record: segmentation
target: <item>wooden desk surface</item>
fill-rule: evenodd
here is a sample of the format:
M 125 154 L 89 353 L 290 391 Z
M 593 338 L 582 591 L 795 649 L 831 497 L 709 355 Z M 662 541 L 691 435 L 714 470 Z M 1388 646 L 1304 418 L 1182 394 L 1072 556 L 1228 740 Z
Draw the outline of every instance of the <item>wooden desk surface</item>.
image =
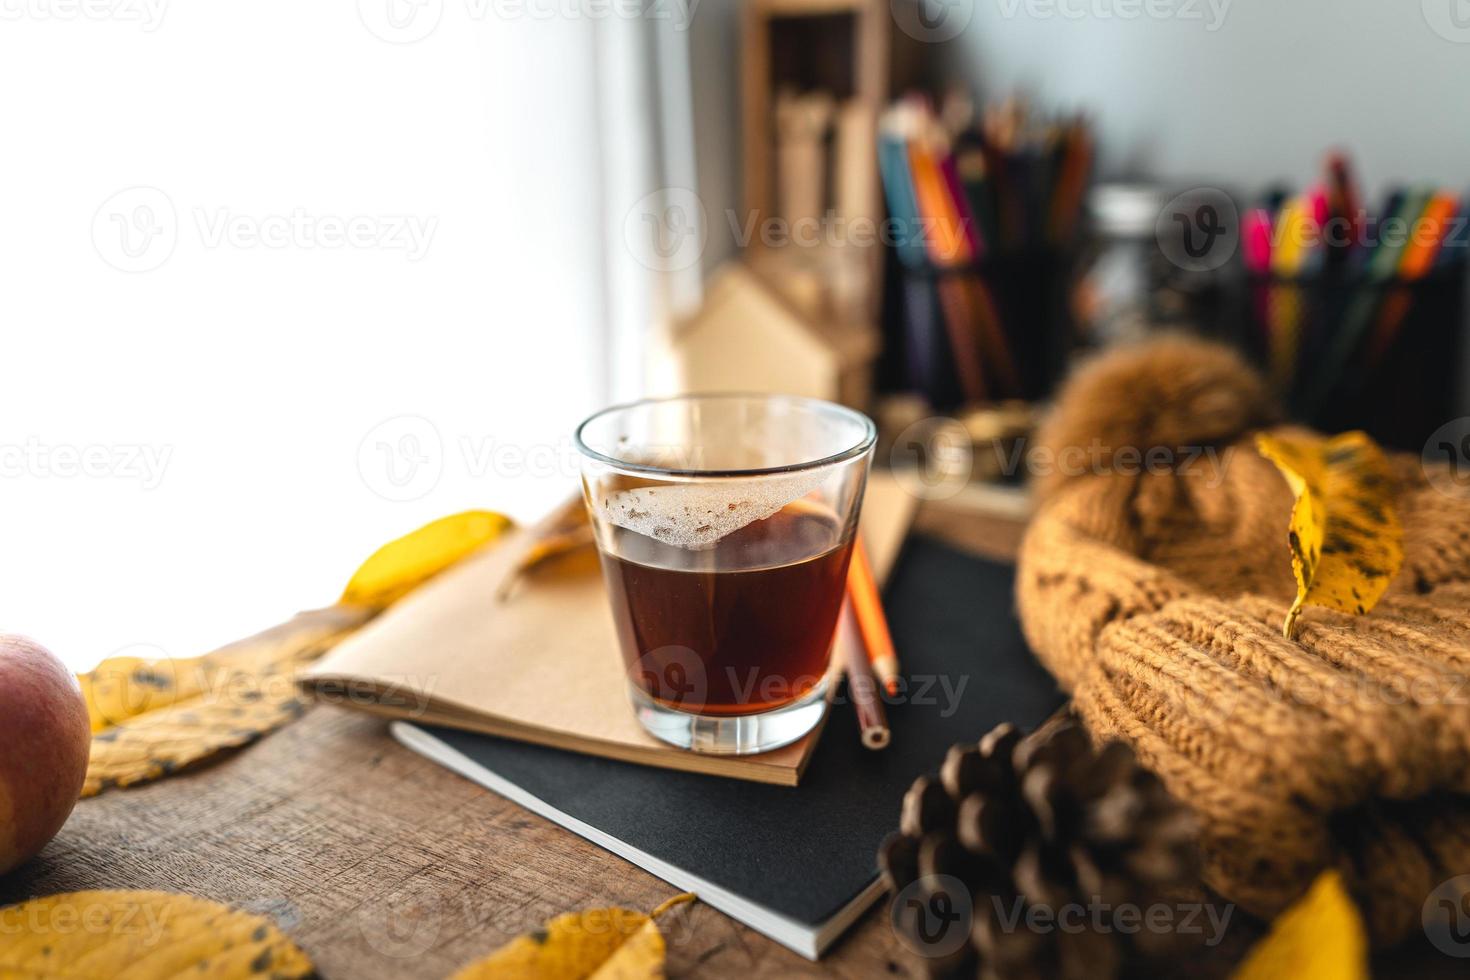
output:
M 139 888 L 187 892 L 270 915 L 304 948 L 327 980 L 437 980 L 559 913 L 606 904 L 648 910 L 676 892 L 670 885 L 575 835 L 397 746 L 381 721 L 320 706 L 295 723 L 234 757 L 189 774 L 80 802 L 67 826 L 39 857 L 0 882 L 0 904 L 61 892 L 95 888 Z M 812 964 L 705 905 L 694 903 L 673 910 L 661 921 L 669 946 L 670 977 L 918 976 L 917 964 L 895 940 L 886 920 L 886 903 L 877 904 L 819 964 Z M 1014 553 L 1019 524 L 925 505 L 918 527 L 992 555 Z

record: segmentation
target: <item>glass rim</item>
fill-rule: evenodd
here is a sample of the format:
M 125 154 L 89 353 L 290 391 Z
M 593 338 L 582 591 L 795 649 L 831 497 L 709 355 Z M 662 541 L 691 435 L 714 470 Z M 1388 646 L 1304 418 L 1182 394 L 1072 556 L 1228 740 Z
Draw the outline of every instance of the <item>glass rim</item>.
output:
M 834 402 L 805 396 L 754 392 L 716 392 L 712 393 L 693 393 L 640 399 L 612 405 L 595 412 L 580 423 L 573 434 L 576 448 L 585 457 L 620 470 L 657 476 L 727 478 L 766 476 L 811 470 L 844 462 L 860 457 L 872 449 L 877 439 L 876 423 L 865 413 Z M 597 451 L 587 444 L 583 436 L 588 426 L 607 416 L 647 406 L 678 403 L 696 403 L 735 400 L 760 400 L 790 404 L 818 412 L 839 415 L 858 423 L 863 432 L 856 445 L 821 458 L 783 465 L 732 469 L 697 469 L 652 465 L 619 459 Z

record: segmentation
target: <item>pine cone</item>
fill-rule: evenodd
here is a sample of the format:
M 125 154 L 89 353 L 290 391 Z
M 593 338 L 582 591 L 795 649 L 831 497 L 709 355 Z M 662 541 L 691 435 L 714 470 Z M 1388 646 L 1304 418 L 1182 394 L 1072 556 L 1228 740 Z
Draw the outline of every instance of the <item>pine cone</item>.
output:
M 878 857 L 888 885 L 897 895 L 892 921 L 907 946 L 925 955 L 931 974 L 968 973 L 978 964 L 980 976 L 995 978 L 1100 978 L 1157 974 L 1161 960 L 1182 954 L 1199 936 L 1182 925 L 1188 908 L 1177 904 L 1199 886 L 1194 822 L 1151 773 L 1139 766 L 1129 746 L 1116 741 L 1094 750 L 1081 726 L 1066 720 L 1024 738 L 1009 723 L 996 727 L 977 744 L 952 746 L 937 778 L 919 777 L 903 800 L 899 831 L 885 839 Z M 969 926 L 962 942 L 956 930 Z

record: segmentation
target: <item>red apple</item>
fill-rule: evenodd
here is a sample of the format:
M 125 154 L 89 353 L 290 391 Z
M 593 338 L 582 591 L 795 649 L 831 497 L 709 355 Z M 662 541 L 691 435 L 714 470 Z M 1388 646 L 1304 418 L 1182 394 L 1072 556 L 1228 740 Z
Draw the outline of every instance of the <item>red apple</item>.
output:
M 90 727 L 86 707 L 76 679 L 54 655 L 28 638 L 0 634 L 0 876 L 36 854 L 59 831 L 75 805 L 83 786 L 90 749 Z

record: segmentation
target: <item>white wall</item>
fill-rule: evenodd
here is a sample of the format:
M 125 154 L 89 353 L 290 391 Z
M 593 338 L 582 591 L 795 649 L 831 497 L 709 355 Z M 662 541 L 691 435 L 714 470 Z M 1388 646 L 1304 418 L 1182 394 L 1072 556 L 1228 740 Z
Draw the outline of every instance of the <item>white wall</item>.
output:
M 1300 185 L 1316 174 L 1325 148 L 1340 144 L 1352 152 L 1363 180 L 1376 187 L 1389 180 L 1430 180 L 1458 188 L 1470 182 L 1470 5 L 1457 0 L 1248 0 L 1131 0 L 1137 8 L 1172 12 L 1173 16 L 1120 19 L 1130 0 L 947 0 L 973 13 L 966 28 L 945 47 L 951 66 L 976 80 L 988 96 L 1024 86 L 1043 102 L 1090 109 L 1100 123 L 1103 176 L 1136 173 L 1173 179 L 1223 181 L 1250 193 L 1274 178 Z M 1450 17 L 1462 7 L 1460 24 Z
M 742 151 L 740 92 L 740 4 L 721 0 L 699 5 L 688 29 L 697 186 L 709 220 L 709 237 L 702 258 L 702 270 L 708 275 L 736 253 L 736 246 L 723 213 L 740 207 Z
M 6 348 L 0 419 L 0 631 L 28 632 L 79 670 L 120 648 L 193 656 L 336 598 L 355 565 L 384 541 L 443 514 L 479 506 L 533 518 L 575 487 L 575 464 L 563 465 L 574 424 L 602 399 L 600 258 L 591 21 L 481 16 L 464 0 L 398 6 L 402 36 L 383 26 L 387 0 L 335 3 L 153 4 L 160 20 L 139 23 L 140 3 L 7 5 L 0 15 L 0 127 L 7 145 L 0 167 L 0 316 Z M 432 224 L 432 234 L 413 252 L 386 238 L 353 244 L 295 233 L 281 222 L 298 214 L 315 222 L 366 218 L 368 230 L 390 232 L 395 215 Z M 119 251 L 119 218 L 162 229 L 137 265 Z M 157 190 L 112 204 L 114 193 L 140 184 Z M 135 452 L 142 448 L 167 462 L 145 473 Z M 214 237 L 226 218 L 240 233 Z
M 1045 104 L 1088 109 L 1101 130 L 1101 175 L 1225 183 L 1249 195 L 1275 179 L 1299 186 L 1317 176 L 1325 150 L 1336 145 L 1350 150 L 1361 179 L 1375 192 L 1390 181 L 1429 181 L 1455 188 L 1470 186 L 1470 2 L 1450 0 L 927 0 L 948 10 L 932 55 L 957 78 L 969 79 L 983 94 L 999 96 L 1023 87 Z M 739 31 L 738 3 L 700 4 L 689 28 L 700 192 L 711 209 L 738 205 Z M 724 237 L 712 234 L 705 262 L 710 269 L 732 251 Z M 1150 18 L 1149 8 L 1169 15 Z M 965 23 L 957 35 L 949 25 Z

